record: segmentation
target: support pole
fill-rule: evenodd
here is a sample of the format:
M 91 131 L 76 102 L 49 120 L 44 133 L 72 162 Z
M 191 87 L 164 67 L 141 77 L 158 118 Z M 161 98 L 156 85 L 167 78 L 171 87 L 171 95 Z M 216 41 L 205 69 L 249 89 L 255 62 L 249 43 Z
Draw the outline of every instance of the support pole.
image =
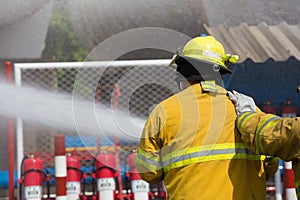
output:
M 66 181 L 67 173 L 66 160 L 65 141 L 65 136 L 63 135 L 55 135 L 55 169 L 56 189 L 56 200 L 67 200 L 66 193 Z
M 120 165 L 119 148 L 119 141 L 117 137 L 115 137 L 114 140 L 114 150 L 116 157 L 115 155 L 116 170 L 118 171 L 117 176 L 118 181 L 119 185 L 119 198 L 120 200 L 124 200 L 123 193 L 122 179 L 121 174 L 121 170 L 122 170 Z
M 280 166 L 279 166 L 274 178 L 275 178 L 275 186 L 276 200 L 282 200 L 282 192 L 281 177 L 280 170 Z
M 285 200 L 297 200 L 296 189 L 295 190 L 294 176 L 294 172 L 292 168 L 292 162 L 284 162 L 284 180 L 285 196 Z
M 17 163 L 18 181 L 21 177 L 21 169 L 22 161 L 24 157 L 24 150 L 23 131 L 23 122 L 21 118 L 17 117 L 15 124 L 16 130 L 16 151 Z M 16 86 L 22 86 L 22 81 L 21 68 L 17 67 L 17 65 L 15 64 L 13 65 L 14 69 L 14 81 Z M 21 190 L 20 185 L 21 184 L 17 184 L 18 191 L 18 195 L 19 194 Z M 18 200 L 21 200 L 19 195 L 16 196 L 18 196 Z
M 13 118 L 9 116 L 7 120 L 8 148 L 8 192 L 9 199 L 14 199 L 14 155 L 14 120 Z M 8 85 L 13 83 L 12 72 L 12 63 L 7 61 L 5 64 L 6 68 L 6 77 Z

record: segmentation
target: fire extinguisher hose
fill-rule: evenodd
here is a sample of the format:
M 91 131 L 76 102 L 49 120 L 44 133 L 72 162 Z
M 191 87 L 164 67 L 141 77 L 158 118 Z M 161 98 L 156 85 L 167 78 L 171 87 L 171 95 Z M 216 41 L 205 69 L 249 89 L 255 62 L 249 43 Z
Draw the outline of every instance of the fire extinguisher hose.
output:
M 74 170 L 80 172 L 80 178 L 84 177 L 83 176 L 83 172 L 79 169 L 75 167 L 69 167 L 71 166 L 67 167 L 67 170 Z
M 22 160 L 21 163 L 21 168 L 20 166 L 21 170 L 21 173 L 20 174 L 22 175 L 20 176 L 22 180 L 23 178 L 23 166 L 24 162 L 28 157 L 29 156 L 25 155 Z M 23 182 L 19 181 L 19 199 L 22 199 L 22 183 Z

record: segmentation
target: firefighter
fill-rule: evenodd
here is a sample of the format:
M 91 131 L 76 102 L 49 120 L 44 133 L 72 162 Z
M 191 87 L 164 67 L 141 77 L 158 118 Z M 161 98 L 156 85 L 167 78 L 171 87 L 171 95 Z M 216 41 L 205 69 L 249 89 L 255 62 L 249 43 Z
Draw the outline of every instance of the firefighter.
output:
M 222 86 L 222 74 L 231 73 L 229 63 L 238 61 L 238 56 L 226 54 L 222 45 L 212 36 L 199 36 L 190 40 L 173 58 L 171 64 L 175 63 L 178 74 L 177 80 L 181 91 L 158 104 L 152 111 L 144 127 L 135 161 L 137 169 L 144 180 L 150 183 L 164 181 L 167 192 L 167 198 L 172 200 L 191 199 L 231 199 L 235 200 L 248 199 L 266 199 L 266 179 L 277 171 L 278 160 L 266 160 L 266 157 L 252 152 L 242 140 L 235 126 L 236 113 L 234 105 L 227 95 L 227 91 Z
M 255 109 L 255 103 L 252 98 L 234 91 L 229 93 L 230 98 L 235 104 L 238 118 L 237 119 L 237 127 L 241 134 L 241 137 L 244 142 L 248 144 L 251 149 L 258 154 L 272 156 L 277 156 L 286 161 L 292 161 L 295 175 L 295 183 L 298 199 L 300 199 L 300 136 L 300 117 L 284 118 L 271 114 L 261 113 L 257 113 Z

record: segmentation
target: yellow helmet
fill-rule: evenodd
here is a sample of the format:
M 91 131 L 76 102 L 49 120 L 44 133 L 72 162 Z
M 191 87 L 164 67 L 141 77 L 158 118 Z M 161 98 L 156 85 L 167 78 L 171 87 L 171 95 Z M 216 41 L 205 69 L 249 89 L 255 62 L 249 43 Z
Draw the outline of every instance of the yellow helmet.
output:
M 212 36 L 199 36 L 190 40 L 179 53 L 179 55 L 177 56 L 188 57 L 205 61 L 219 65 L 226 73 L 231 72 L 228 65 L 230 63 L 234 63 L 240 58 L 236 55 L 225 54 L 225 51 L 223 45 L 219 42 Z

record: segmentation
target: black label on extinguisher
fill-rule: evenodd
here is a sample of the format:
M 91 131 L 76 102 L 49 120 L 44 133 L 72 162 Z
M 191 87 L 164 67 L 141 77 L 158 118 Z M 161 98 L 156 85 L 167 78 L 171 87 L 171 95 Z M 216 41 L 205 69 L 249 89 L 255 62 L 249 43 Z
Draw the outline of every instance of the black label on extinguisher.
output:
M 24 189 L 24 193 L 25 199 L 34 199 L 41 198 L 42 196 L 42 186 L 26 186 Z
M 98 191 L 113 190 L 115 190 L 115 182 L 114 178 L 101 178 L 103 179 L 98 179 L 97 182 L 98 187 Z
M 132 191 L 133 193 L 140 192 L 149 192 L 150 188 L 149 190 L 149 183 L 146 182 L 142 180 L 135 180 L 133 181 L 132 182 Z
M 80 194 L 80 182 L 67 182 L 66 185 L 67 190 L 67 194 Z

